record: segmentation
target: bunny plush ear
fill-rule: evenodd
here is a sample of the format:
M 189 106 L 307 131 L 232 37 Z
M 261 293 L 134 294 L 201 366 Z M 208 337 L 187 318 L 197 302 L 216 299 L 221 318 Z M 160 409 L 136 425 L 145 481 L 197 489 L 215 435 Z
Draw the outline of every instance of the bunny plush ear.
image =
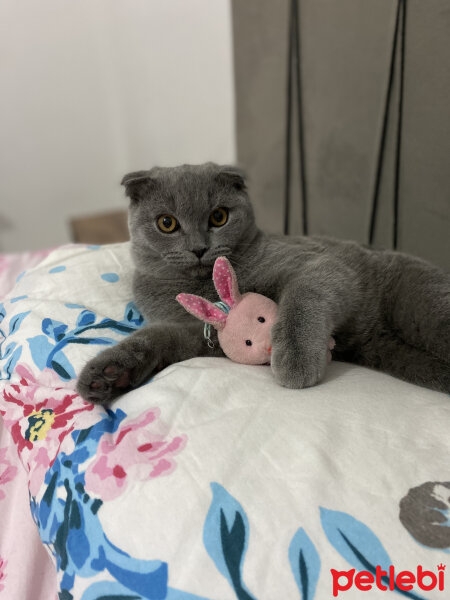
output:
M 213 270 L 213 279 L 215 287 L 221 299 L 231 308 L 241 300 L 241 296 L 238 287 L 236 275 L 230 263 L 226 257 L 220 257 L 216 259 Z
M 227 319 L 227 315 L 212 303 L 196 295 L 183 293 L 176 296 L 176 300 L 191 314 L 197 318 L 207 323 L 212 325 L 215 329 L 220 330 L 224 328 Z

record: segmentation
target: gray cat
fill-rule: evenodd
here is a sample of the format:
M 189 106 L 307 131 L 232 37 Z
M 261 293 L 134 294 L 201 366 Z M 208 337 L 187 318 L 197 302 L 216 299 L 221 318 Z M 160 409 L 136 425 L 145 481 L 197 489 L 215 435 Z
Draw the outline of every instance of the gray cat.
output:
M 279 303 L 279 318 L 272 332 L 272 368 L 275 379 L 282 385 L 291 388 L 302 388 L 315 385 L 323 378 L 327 363 L 327 344 L 331 335 L 337 340 L 332 358 L 380 369 L 405 380 L 437 390 L 450 392 L 450 279 L 442 271 L 424 261 L 401 253 L 369 250 L 356 243 L 325 238 L 268 236 L 257 228 L 242 173 L 238 168 L 209 164 L 155 169 L 128 174 L 122 182 L 130 199 L 130 227 L 132 252 L 135 264 L 134 293 L 136 302 L 149 324 L 113 347 L 102 352 L 85 366 L 78 380 L 78 392 L 89 401 L 106 404 L 128 389 L 137 387 L 156 372 L 173 363 L 198 356 L 223 356 L 218 344 L 211 350 L 203 336 L 203 324 L 186 312 L 174 299 L 179 292 L 193 293 L 215 301 L 217 297 L 211 279 L 213 263 L 218 256 L 227 256 L 235 268 L 242 293 L 252 291 L 266 295 Z

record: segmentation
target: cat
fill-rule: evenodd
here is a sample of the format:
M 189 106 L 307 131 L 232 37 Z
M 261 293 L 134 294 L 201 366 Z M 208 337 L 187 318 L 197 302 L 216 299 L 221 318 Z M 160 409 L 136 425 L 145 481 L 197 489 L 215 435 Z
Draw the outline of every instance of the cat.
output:
M 91 360 L 82 370 L 77 385 L 81 396 L 94 403 L 107 404 L 127 390 L 138 386 L 158 371 L 173 363 L 198 356 L 224 356 L 216 340 L 212 349 L 203 337 L 203 324 L 186 312 L 174 299 L 179 292 L 192 293 L 214 300 L 216 296 L 211 276 L 215 258 L 225 255 L 234 266 L 242 293 L 252 291 L 268 296 L 279 304 L 279 317 L 272 331 L 271 367 L 276 381 L 289 388 L 302 388 L 315 385 L 323 378 L 327 364 L 327 345 L 331 335 L 336 342 L 332 358 L 379 369 L 413 383 L 450 393 L 450 278 L 438 268 L 422 260 L 399 252 L 371 250 L 354 242 L 321 237 L 268 236 L 258 229 L 248 195 L 244 173 L 235 167 L 206 163 L 130 173 L 121 181 L 130 200 L 129 221 L 132 254 L 135 266 L 133 288 L 135 301 L 149 324 Z

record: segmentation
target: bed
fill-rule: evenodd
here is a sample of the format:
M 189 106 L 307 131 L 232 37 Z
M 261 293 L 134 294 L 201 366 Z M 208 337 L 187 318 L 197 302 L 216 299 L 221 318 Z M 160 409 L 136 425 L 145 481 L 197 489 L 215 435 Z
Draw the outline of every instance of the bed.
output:
M 21 270 L 0 304 L 0 598 L 11 600 L 98 600 L 102 599 L 197 600 L 328 600 L 334 597 L 360 599 L 362 590 L 371 590 L 367 598 L 382 599 L 396 593 L 409 598 L 444 599 L 449 593 L 445 570 L 450 549 L 449 396 L 430 391 L 361 367 L 333 362 L 323 383 L 307 390 L 288 390 L 275 385 L 269 367 L 238 365 L 224 358 L 198 358 L 170 366 L 145 385 L 122 396 L 108 409 L 88 404 L 75 393 L 76 378 L 87 359 L 141 327 L 145 321 L 132 301 L 130 246 L 126 243 L 106 246 L 69 245 L 44 254 Z

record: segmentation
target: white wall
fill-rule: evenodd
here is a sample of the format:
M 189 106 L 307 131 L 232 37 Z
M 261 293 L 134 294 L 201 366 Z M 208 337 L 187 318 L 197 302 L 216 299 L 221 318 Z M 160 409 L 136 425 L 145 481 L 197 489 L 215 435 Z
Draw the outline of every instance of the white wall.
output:
M 119 183 L 124 172 L 153 166 L 207 161 L 230 162 L 235 161 L 234 102 L 230 0 L 0 0 L 0 251 L 15 251 L 52 246 L 69 240 L 68 218 L 127 206 Z

